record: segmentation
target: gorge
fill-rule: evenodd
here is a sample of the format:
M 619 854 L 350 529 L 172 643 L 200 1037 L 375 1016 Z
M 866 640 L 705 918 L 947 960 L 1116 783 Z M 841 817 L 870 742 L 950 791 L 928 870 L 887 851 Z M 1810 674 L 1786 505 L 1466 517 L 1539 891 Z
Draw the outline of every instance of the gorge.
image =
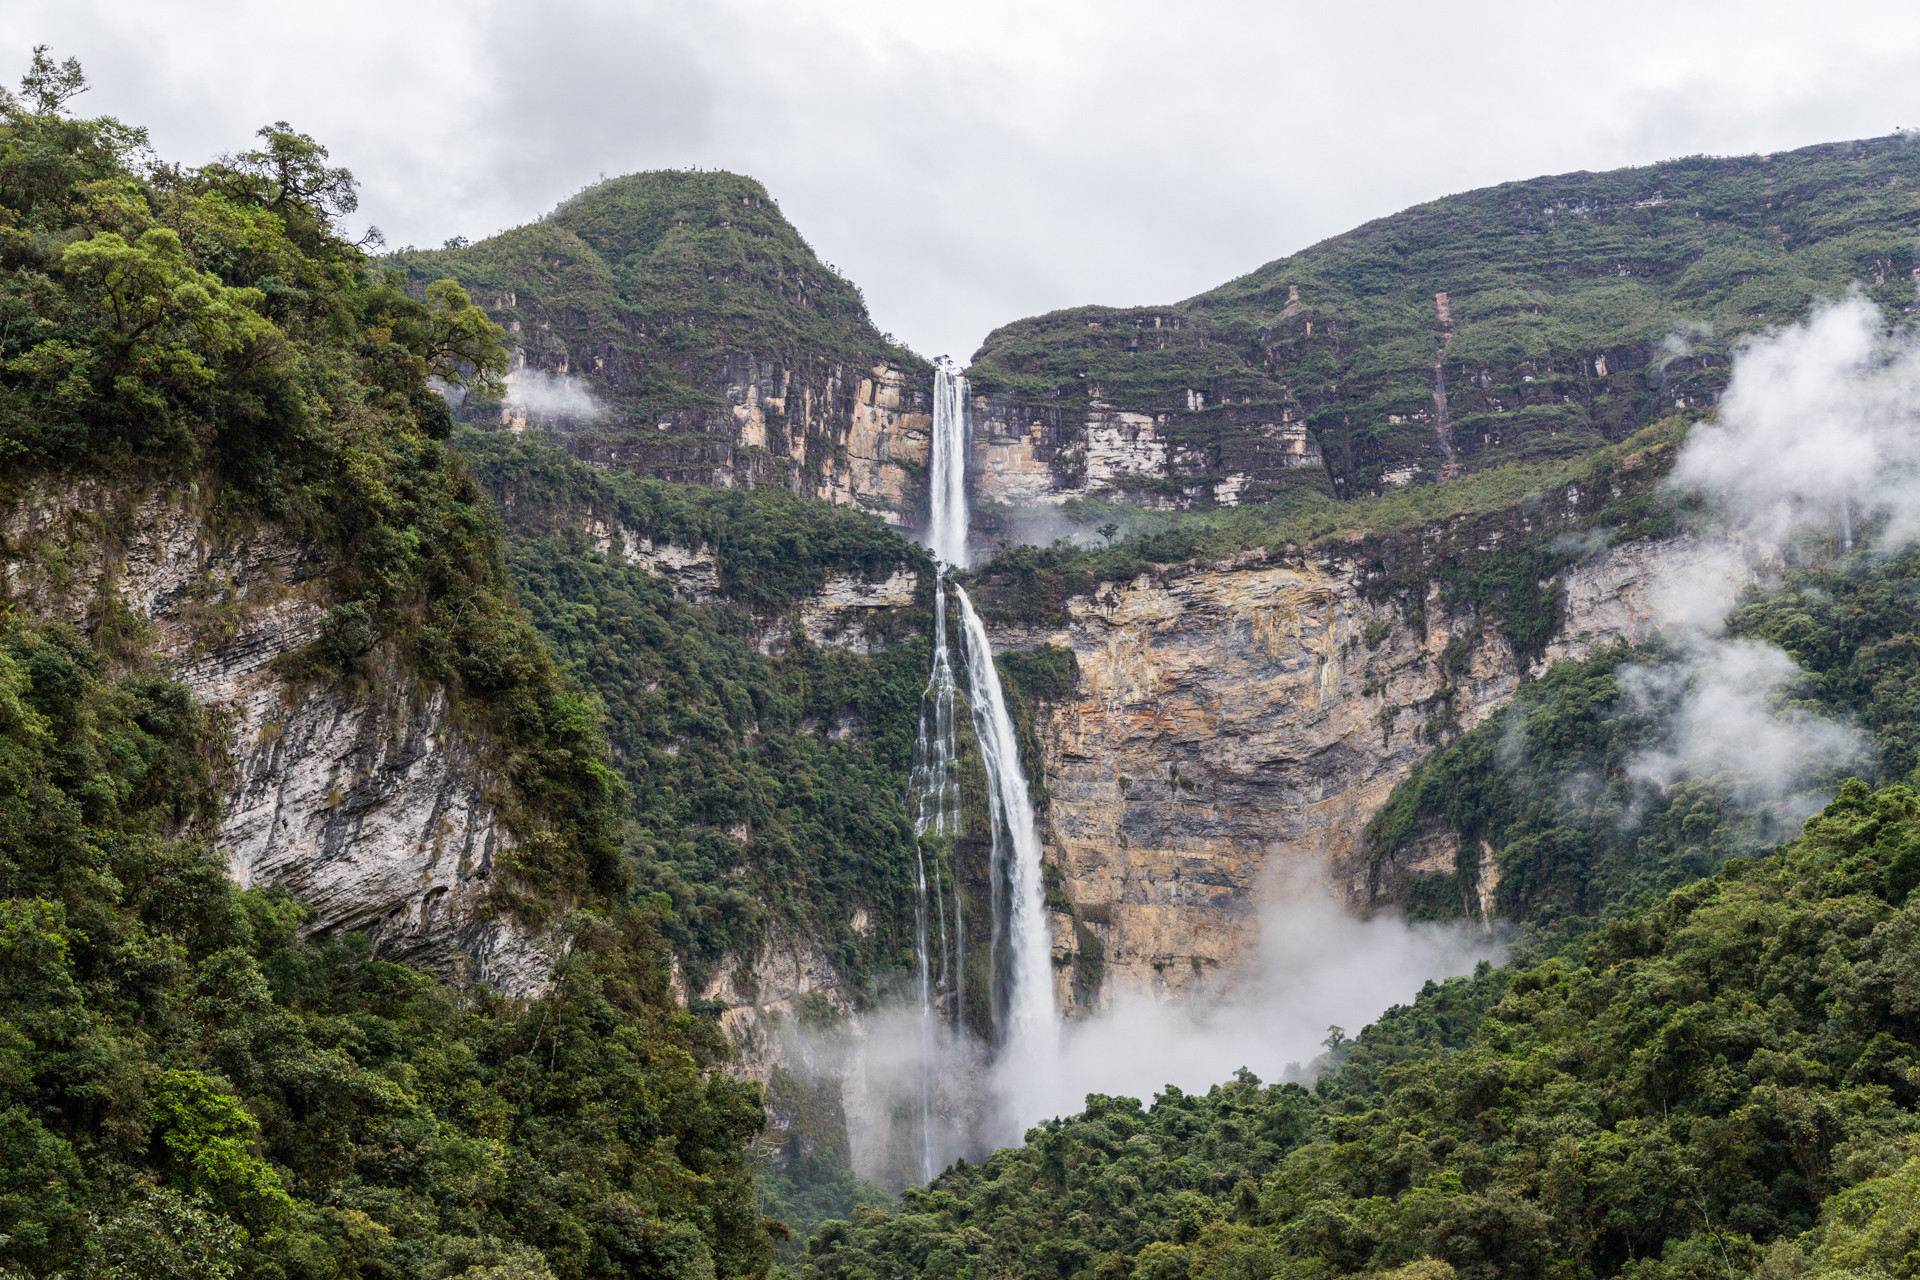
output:
M 373 256 L 339 230 L 352 178 L 286 125 L 201 169 L 149 165 L 137 130 L 71 114 L 40 67 L 0 109 L 0 1273 L 486 1280 L 1055 1277 L 1075 1280 L 1905 1277 L 1920 1121 L 1920 802 L 1909 784 L 1920 761 L 1920 360 L 1911 334 L 1920 156 L 1906 136 L 1509 184 L 1416 206 L 1168 307 L 1084 307 L 1003 325 L 963 369 L 896 344 L 751 178 L 709 171 L 634 174 L 593 185 L 539 221 L 478 243 Z

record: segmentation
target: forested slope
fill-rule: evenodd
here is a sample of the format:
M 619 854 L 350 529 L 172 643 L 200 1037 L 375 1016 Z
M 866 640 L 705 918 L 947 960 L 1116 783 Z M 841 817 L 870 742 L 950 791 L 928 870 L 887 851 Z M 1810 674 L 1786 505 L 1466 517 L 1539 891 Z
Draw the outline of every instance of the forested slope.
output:
M 1148 1110 L 1131 1100 L 1091 1098 L 1086 1113 L 1034 1129 L 1025 1148 L 999 1152 L 982 1167 L 956 1167 L 892 1214 L 865 1209 L 810 1241 L 805 1276 L 1312 1277 L 1390 1271 L 1410 1277 L 1641 1276 L 1912 1274 L 1920 1022 L 1913 975 L 1920 970 L 1920 799 L 1903 783 L 1875 793 L 1854 782 L 1778 856 L 1729 861 L 1716 876 L 1611 920 L 1571 957 L 1435 986 L 1353 1042 L 1332 1043 L 1332 1068 L 1310 1089 L 1243 1078 L 1196 1097 L 1162 1094 Z
M 903 453 L 871 437 L 895 432 L 898 413 L 925 413 L 931 366 L 874 327 L 858 288 L 816 257 L 761 184 L 748 177 L 717 171 L 663 171 L 628 175 L 587 187 L 538 221 L 475 244 L 397 253 L 386 259 L 405 271 L 416 288 L 441 277 L 457 279 L 506 330 L 526 381 L 507 412 L 565 434 L 576 453 L 651 476 L 700 483 L 774 483 L 891 513 L 896 522 L 916 523 L 925 501 L 906 492 L 914 483 Z M 494 421 L 502 409 L 498 396 L 481 395 L 461 404 L 464 419 Z
M 0 478 L 8 502 L 70 491 L 189 504 L 215 529 L 270 527 L 325 549 L 328 573 L 300 588 L 324 617 L 308 641 L 280 656 L 287 680 L 372 699 L 385 678 L 442 690 L 457 714 L 452 731 L 483 741 L 510 844 L 498 850 L 487 909 L 568 938 L 542 997 L 507 1001 L 375 958 L 364 936 L 308 937 L 303 907 L 266 886 L 237 887 L 216 844 L 230 765 L 225 730 L 150 655 L 147 624 L 111 587 L 70 615 L 33 614 L 15 579 L 0 614 L 0 1272 L 143 1277 L 749 1276 L 766 1273 L 771 1244 L 750 1189 L 746 1144 L 763 1119 L 757 1090 L 715 1072 L 726 1046 L 672 998 L 656 906 L 629 906 L 617 832 L 624 799 L 595 709 L 515 605 L 491 504 L 446 439 L 452 419 L 428 378 L 494 385 L 506 362 L 499 334 L 450 282 L 413 298 L 337 230 L 355 189 L 321 146 L 283 124 L 263 129 L 259 147 L 196 170 L 148 163 L 140 129 L 69 114 L 81 70 L 38 54 L 19 98 L 0 96 Z M 216 593 L 196 607 L 214 634 L 246 606 Z M 32 567 L 57 583 L 65 563 L 55 554 Z
M 509 570 L 538 630 L 605 705 L 611 746 L 633 799 L 625 852 L 646 887 L 674 903 L 669 935 L 680 949 L 696 990 L 725 953 L 751 960 L 772 924 L 819 938 L 848 978 L 904 973 L 911 964 L 912 826 L 906 782 L 928 653 L 932 580 L 926 554 L 869 516 L 796 497 L 781 490 L 725 490 L 648 480 L 581 465 L 554 444 L 498 433 L 464 432 L 456 439 L 507 516 Z M 861 581 L 917 574 L 900 606 L 850 611 L 864 652 L 810 641 L 796 611 L 836 573 Z M 623 555 L 621 536 L 706 556 L 707 586 L 691 588 Z M 857 911 L 872 922 L 863 933 L 850 924 Z
M 1776 584 L 1746 592 L 1718 643 L 1683 634 L 1555 665 L 1486 722 L 1440 747 L 1395 794 L 1368 829 L 1379 862 L 1441 837 L 1465 852 L 1452 871 L 1397 877 L 1397 907 L 1418 919 L 1480 921 L 1482 848 L 1491 855 L 1493 916 L 1516 927 L 1513 963 L 1435 985 L 1350 1039 L 1336 1029 L 1308 1080 L 1264 1086 L 1245 1073 L 1200 1097 L 1169 1090 L 1144 1108 L 1134 1099 L 1089 1097 L 1084 1113 L 1036 1127 L 1024 1147 L 953 1169 L 891 1213 L 862 1209 L 809 1242 L 809 1276 L 1304 1277 L 1406 1271 L 1405 1276 L 1913 1274 L 1913 1137 L 1920 1132 L 1920 1004 L 1909 989 L 1920 970 L 1920 800 L 1912 791 L 1917 552 L 1846 554 L 1808 545 Z M 1862 756 L 1837 756 L 1799 784 L 1840 788 L 1840 796 L 1777 853 L 1800 824 L 1778 776 L 1758 779 L 1737 763 L 1665 775 L 1648 762 L 1683 755 L 1689 692 L 1758 640 L 1782 646 L 1799 670 L 1762 697 L 1771 714 L 1817 742 L 1846 722 L 1871 731 Z

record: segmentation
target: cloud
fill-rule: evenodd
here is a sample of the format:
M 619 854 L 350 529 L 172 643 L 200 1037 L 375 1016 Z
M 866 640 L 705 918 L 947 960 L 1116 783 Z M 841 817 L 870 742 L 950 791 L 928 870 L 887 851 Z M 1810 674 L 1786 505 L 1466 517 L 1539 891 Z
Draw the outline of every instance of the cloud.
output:
M 599 416 L 604 410 L 583 381 L 569 374 L 555 375 L 535 368 L 517 368 L 509 372 L 504 400 L 506 407 L 520 409 L 532 418 L 591 418 Z
M 1400 0 L 1364 7 L 1247 0 L 1066 0 L 1039 6 L 1004 0 L 707 0 L 558 0 L 536 7 L 491 0 L 243 6 L 231 0 L 19 0 L 0 8 L 0 75 L 10 79 L 37 41 L 81 57 L 98 86 L 84 104 L 154 126 L 163 155 L 194 163 L 243 144 L 259 124 L 284 118 L 324 140 L 365 182 L 363 213 L 398 243 L 429 245 L 525 223 L 603 173 L 694 164 L 743 170 L 763 180 L 817 250 L 865 288 L 877 321 L 925 353 L 966 357 L 991 326 L 1080 302 L 1163 303 L 1196 293 L 1328 236 L 1425 199 L 1527 175 L 1648 162 L 1683 154 L 1765 151 L 1913 125 L 1908 87 L 1920 76 L 1920 31 L 1897 0 L 1841 0 L 1820 9 L 1781 0 L 1674 5 L 1624 0 L 1597 26 L 1585 9 L 1475 0 L 1444 10 Z M 291 49 L 312 74 L 287 74 Z
M 1244 961 L 1174 996 L 1122 989 L 1105 1010 L 1060 1026 L 1058 1040 L 990 1054 L 973 1039 L 946 1026 L 924 1027 L 913 1009 L 890 1009 L 866 1019 L 864 1040 L 842 1051 L 848 1115 L 859 1173 L 896 1184 L 917 1179 L 923 1133 L 931 1138 L 937 1170 L 961 1155 L 976 1161 L 998 1146 L 1017 1145 L 1028 1127 L 1045 1119 L 1082 1111 L 1088 1092 L 1149 1099 L 1170 1084 L 1201 1092 L 1244 1067 L 1269 1080 L 1317 1057 L 1331 1025 L 1357 1030 L 1395 1004 L 1411 1001 L 1428 979 L 1470 972 L 1479 960 L 1501 960 L 1503 946 L 1480 925 L 1410 924 L 1387 913 L 1365 921 L 1354 916 L 1330 892 L 1324 867 L 1307 863 L 1277 869 L 1263 892 L 1258 943 Z M 934 1105 L 923 1131 L 918 1104 L 923 1088 Z
M 1850 548 L 1874 520 L 1884 521 L 1876 536 L 1883 545 L 1904 545 L 1920 534 L 1920 349 L 1906 330 L 1891 330 L 1875 305 L 1857 293 L 1818 308 L 1808 320 L 1750 340 L 1739 348 L 1716 423 L 1696 428 L 1678 458 L 1670 483 L 1705 495 L 1731 526 L 1777 544 L 1803 531 L 1830 532 L 1841 546 Z
M 1057 1056 L 1047 1063 L 997 1062 L 994 1081 L 1001 1108 L 1001 1142 L 1011 1142 L 1037 1121 L 1081 1110 L 1088 1092 L 1148 1098 L 1168 1084 L 1201 1092 L 1244 1067 L 1267 1079 L 1278 1079 L 1290 1065 L 1313 1060 L 1332 1026 L 1355 1030 L 1374 1021 L 1389 1007 L 1412 1000 L 1426 981 L 1470 972 L 1481 959 L 1500 961 L 1505 950 L 1482 926 L 1411 924 L 1389 913 L 1360 920 L 1332 895 L 1325 867 L 1304 863 L 1276 869 L 1261 896 L 1259 943 L 1250 960 L 1214 978 L 1195 998 L 1173 999 L 1147 992 L 1120 990 L 1105 1011 L 1064 1026 Z
M 1806 675 L 1786 652 L 1765 642 L 1697 635 L 1687 637 L 1681 655 L 1669 664 L 1621 666 L 1616 677 L 1625 696 L 1639 709 L 1666 709 L 1667 741 L 1628 762 L 1629 777 L 1662 789 L 1685 778 L 1725 775 L 1738 802 L 1795 824 L 1819 808 L 1831 794 L 1819 785 L 1868 759 L 1868 740 L 1855 728 L 1782 703 Z
M 1667 482 L 1676 490 L 1701 494 L 1710 503 L 1705 556 L 1684 579 L 1662 583 L 1657 598 L 1676 657 L 1664 664 L 1622 666 L 1617 677 L 1626 699 L 1642 710 L 1664 711 L 1666 740 L 1627 763 L 1629 777 L 1662 790 L 1685 778 L 1722 777 L 1742 805 L 1794 825 L 1825 802 L 1832 778 L 1869 763 L 1871 743 L 1858 729 L 1788 702 L 1806 674 L 1784 650 L 1762 641 L 1723 635 L 1735 585 L 1759 568 L 1777 568 L 1788 542 L 1813 536 L 1800 554 L 1819 555 L 1871 542 L 1885 551 L 1907 545 L 1920 533 L 1920 348 L 1860 294 L 1817 306 L 1809 319 L 1745 340 L 1735 349 L 1730 380 L 1715 421 L 1694 427 Z M 1691 335 L 1670 338 L 1678 353 Z

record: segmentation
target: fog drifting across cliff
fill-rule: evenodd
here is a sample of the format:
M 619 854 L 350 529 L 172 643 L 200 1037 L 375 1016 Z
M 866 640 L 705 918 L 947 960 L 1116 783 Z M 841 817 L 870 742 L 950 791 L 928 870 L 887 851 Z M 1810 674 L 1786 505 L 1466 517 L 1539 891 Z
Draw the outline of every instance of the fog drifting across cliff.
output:
M 594 418 L 604 411 L 583 380 L 570 374 L 556 375 L 535 368 L 517 368 L 508 373 L 505 404 L 541 418 Z
M 1081 1110 L 1088 1092 L 1150 1099 L 1169 1084 L 1201 1092 L 1244 1067 L 1270 1081 L 1319 1054 L 1332 1026 L 1356 1031 L 1396 1004 L 1410 1001 L 1426 981 L 1470 972 L 1480 960 L 1500 961 L 1505 948 L 1481 924 L 1410 924 L 1393 915 L 1358 919 L 1332 894 L 1324 867 L 1297 863 L 1274 869 L 1262 895 L 1259 949 L 1241 965 L 1211 976 L 1194 998 L 1141 992 L 1117 992 L 1110 1006 L 1087 1020 L 1067 1024 L 1056 1060 L 1050 1063 L 1001 1061 L 993 1075 L 1003 1143 L 1016 1141 L 1028 1125 Z
M 1700 491 L 1732 527 L 1777 544 L 1805 531 L 1831 530 L 1845 549 L 1867 530 L 1883 549 L 1905 545 L 1920 533 L 1920 349 L 1906 329 L 1892 329 L 1874 303 L 1857 293 L 1817 308 L 1806 322 L 1787 326 L 1741 345 L 1716 423 L 1696 428 L 1677 461 L 1671 481 L 1678 487 Z
M 1735 598 L 1714 586 L 1753 577 L 1752 565 L 1780 565 L 1787 554 L 1820 556 L 1860 548 L 1890 553 L 1920 537 L 1920 351 L 1907 330 L 1890 328 L 1875 304 L 1856 293 L 1818 307 L 1804 323 L 1788 325 L 1740 345 L 1716 421 L 1696 427 L 1678 456 L 1669 485 L 1707 500 L 1707 532 L 1749 563 L 1749 573 L 1716 573 L 1668 584 L 1661 603 L 1672 662 L 1623 666 L 1617 674 L 1623 694 L 1638 708 L 1667 707 L 1666 743 L 1627 762 L 1628 774 L 1662 790 L 1685 777 L 1726 778 L 1741 803 L 1795 825 L 1827 801 L 1832 783 L 1869 760 L 1868 739 L 1857 729 L 1793 705 L 1794 689 L 1806 676 L 1790 655 L 1772 644 L 1723 634 Z

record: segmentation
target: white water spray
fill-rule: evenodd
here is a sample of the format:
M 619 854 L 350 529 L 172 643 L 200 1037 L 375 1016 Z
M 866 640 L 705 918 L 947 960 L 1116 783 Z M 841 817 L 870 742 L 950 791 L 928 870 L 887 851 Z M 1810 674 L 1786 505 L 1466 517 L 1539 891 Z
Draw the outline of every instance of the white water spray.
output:
M 921 1073 L 918 1105 L 920 1166 L 923 1180 L 930 1181 L 937 1171 L 933 1128 L 936 1052 L 935 974 L 929 944 L 929 914 L 934 912 L 941 940 L 939 976 L 944 987 L 949 970 L 946 927 L 937 861 L 933 869 L 935 892 L 930 901 L 927 837 L 951 838 L 958 835 L 960 820 L 954 674 L 946 635 L 944 589 L 936 586 L 934 655 L 930 677 L 922 696 L 913 762 L 912 785 L 915 793 L 916 877 L 915 930 Z M 954 975 L 961 973 L 964 951 L 960 917 L 956 911 Z M 956 985 L 956 1009 L 962 998 Z
M 915 949 L 921 1067 L 918 1098 L 919 1160 L 923 1181 L 930 1181 L 938 1171 L 933 1118 L 938 1036 L 936 1002 L 943 989 L 952 986 L 955 1024 L 964 1025 L 964 920 L 956 877 L 953 932 L 949 940 L 938 861 L 932 867 L 933 894 L 929 895 L 928 836 L 948 841 L 960 834 L 960 807 L 955 710 L 956 685 L 946 626 L 945 570 L 965 566 L 968 517 L 964 484 L 966 380 L 937 366 L 935 378 L 929 537 L 937 568 L 936 577 L 932 669 L 922 697 L 914 754 L 912 784 L 915 795 L 916 872 Z M 929 915 L 937 922 L 940 947 L 937 977 L 930 946 Z

